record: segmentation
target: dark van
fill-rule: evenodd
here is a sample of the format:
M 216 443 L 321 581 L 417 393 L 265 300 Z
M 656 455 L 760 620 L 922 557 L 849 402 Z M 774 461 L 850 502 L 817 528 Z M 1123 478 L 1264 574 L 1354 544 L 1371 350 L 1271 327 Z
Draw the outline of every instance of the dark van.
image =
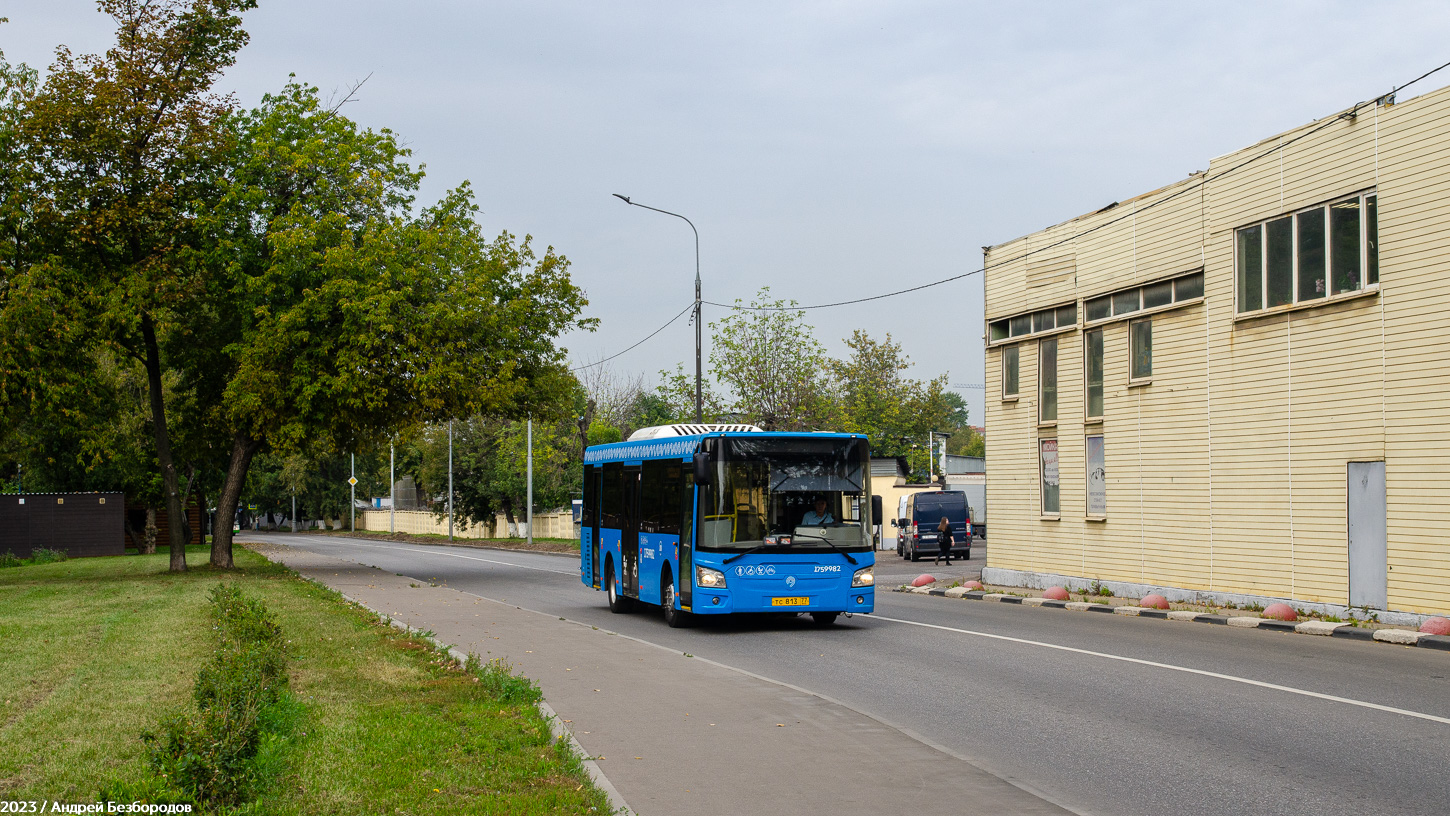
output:
M 901 530 L 898 539 L 898 555 L 914 562 L 920 557 L 935 557 L 939 550 L 936 529 L 943 515 L 950 521 L 953 539 L 952 556 L 970 559 L 971 519 L 965 491 L 926 491 L 915 493 L 907 497 L 904 517 L 891 522 Z

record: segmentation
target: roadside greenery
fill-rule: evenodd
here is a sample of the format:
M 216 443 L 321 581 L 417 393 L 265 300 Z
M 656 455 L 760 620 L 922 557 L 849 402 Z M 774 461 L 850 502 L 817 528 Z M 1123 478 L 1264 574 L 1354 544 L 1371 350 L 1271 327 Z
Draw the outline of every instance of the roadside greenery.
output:
M 185 570 L 183 501 L 192 496 L 218 515 L 209 560 L 231 567 L 231 520 L 258 454 L 303 465 L 385 447 L 389 435 L 452 417 L 516 418 L 568 402 L 572 384 L 556 337 L 592 323 L 579 317 L 585 303 L 562 255 L 511 234 L 483 235 L 472 190 L 464 181 L 429 206 L 414 201 L 424 175 L 394 132 L 361 128 L 340 112 L 348 98 L 324 104 L 316 88 L 294 80 L 247 111 L 214 87 L 248 39 L 241 20 L 256 0 L 99 0 L 98 9 L 116 21 L 116 45 L 103 54 L 75 55 L 61 46 L 47 75 L 0 61 L 0 306 L 0 448 L 28 477 L 27 490 L 124 490 L 131 499 L 166 507 L 172 570 Z
M 212 630 L 210 597 L 222 575 L 242 600 L 266 609 L 261 617 L 245 611 L 243 633 L 264 619 L 274 622 L 287 655 L 285 705 L 261 716 L 259 747 L 249 764 L 251 800 L 230 812 L 317 814 L 375 812 L 427 814 L 608 813 L 608 803 L 564 744 L 555 742 L 535 704 L 537 688 L 499 663 L 465 668 L 419 637 L 407 633 L 248 550 L 238 549 L 235 570 L 223 572 L 206 564 L 182 574 L 168 572 L 167 556 L 79 559 L 0 572 L 0 725 L 0 784 L 7 800 L 94 801 L 100 793 L 146 794 L 149 801 L 169 801 L 139 735 L 173 716 L 200 719 L 199 697 L 214 709 L 228 688 L 256 688 L 250 681 L 231 683 L 253 669 L 222 673 L 213 657 L 221 635 Z M 206 682 L 198 682 L 199 668 L 213 668 Z M 268 639 L 239 634 L 237 643 Z M 247 658 L 229 665 L 258 666 Z M 165 701 L 186 700 L 172 710 Z
M 54 563 L 68 560 L 68 556 L 64 551 L 45 548 L 36 548 L 32 550 L 30 558 L 21 558 L 8 551 L 0 553 L 0 568 L 14 567 Z

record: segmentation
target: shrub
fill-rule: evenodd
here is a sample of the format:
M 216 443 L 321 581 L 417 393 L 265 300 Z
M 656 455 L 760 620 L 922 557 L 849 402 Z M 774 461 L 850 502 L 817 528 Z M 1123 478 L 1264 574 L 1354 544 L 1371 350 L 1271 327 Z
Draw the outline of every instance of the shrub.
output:
M 15 567 L 22 566 L 25 562 L 11 552 L 0 553 L 0 568 Z
M 31 564 L 44 564 L 67 561 L 68 557 L 64 551 L 52 549 L 40 548 L 32 549 L 32 553 Z
M 280 626 L 260 601 L 246 598 L 237 587 L 220 584 L 210 593 L 211 610 L 218 646 L 211 660 L 199 672 L 194 690 L 195 709 L 164 721 L 159 731 L 142 734 L 150 764 L 173 788 L 198 802 L 210 805 L 232 805 L 245 801 L 268 774 L 256 761 L 260 750 L 270 733 L 288 729 L 296 719 L 296 703 L 286 693 L 286 649 Z M 262 765 L 275 765 L 275 757 Z

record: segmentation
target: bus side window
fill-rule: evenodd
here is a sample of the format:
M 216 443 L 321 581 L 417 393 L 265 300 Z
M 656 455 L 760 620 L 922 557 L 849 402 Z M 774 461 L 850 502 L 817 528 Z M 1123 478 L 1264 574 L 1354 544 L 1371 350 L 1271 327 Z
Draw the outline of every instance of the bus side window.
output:
M 581 520 L 581 527 L 587 528 L 593 526 L 595 515 L 598 510 L 598 498 L 595 480 L 596 466 L 586 466 L 584 470 L 583 485 L 583 494 Z
M 602 528 L 623 529 L 624 495 L 624 472 L 622 463 L 611 463 L 603 466 L 600 515 Z
M 679 515 L 682 467 L 679 462 L 658 460 L 643 462 L 641 486 L 642 494 L 641 499 L 642 531 L 647 532 L 674 535 L 680 535 Z

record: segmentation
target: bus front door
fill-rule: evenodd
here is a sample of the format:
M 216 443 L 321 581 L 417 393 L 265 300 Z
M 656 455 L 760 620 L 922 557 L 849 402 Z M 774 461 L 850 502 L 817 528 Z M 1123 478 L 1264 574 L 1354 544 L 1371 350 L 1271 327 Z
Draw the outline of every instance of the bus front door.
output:
M 602 495 L 603 468 L 595 466 L 586 470 L 587 476 L 584 487 L 586 494 L 585 505 L 593 508 L 591 515 L 591 561 L 590 559 L 592 584 L 595 589 L 599 589 L 601 585 L 600 572 L 600 522 Z
M 639 598 L 639 564 L 640 550 L 639 546 L 641 499 L 641 481 L 642 469 L 640 465 L 624 467 L 624 507 L 621 536 L 621 551 L 623 594 L 629 597 Z

